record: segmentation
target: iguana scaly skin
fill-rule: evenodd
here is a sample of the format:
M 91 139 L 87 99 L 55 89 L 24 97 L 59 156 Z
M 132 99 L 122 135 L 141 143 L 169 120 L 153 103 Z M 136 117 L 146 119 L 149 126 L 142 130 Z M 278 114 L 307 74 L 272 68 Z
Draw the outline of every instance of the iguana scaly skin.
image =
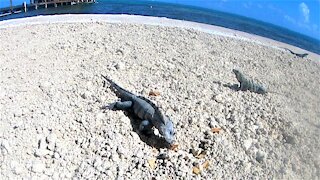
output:
M 267 93 L 267 90 L 262 85 L 258 84 L 251 79 L 248 78 L 243 75 L 239 70 L 235 69 L 233 69 L 234 74 L 236 75 L 236 79 L 239 81 L 240 85 L 240 90 L 244 91 L 248 90 L 252 92 L 258 93 L 259 94 L 263 94 Z
M 139 127 L 140 131 L 150 132 L 153 126 L 158 129 L 160 134 L 164 137 L 167 143 L 172 144 L 174 140 L 174 130 L 173 123 L 168 116 L 163 115 L 157 106 L 148 99 L 141 96 L 137 96 L 130 92 L 124 89 L 108 78 L 102 75 L 102 77 L 106 79 L 110 84 L 110 86 L 113 91 L 121 100 L 114 103 L 109 104 L 107 107 L 112 110 L 124 110 L 133 112 L 136 116 L 140 118 L 142 121 Z

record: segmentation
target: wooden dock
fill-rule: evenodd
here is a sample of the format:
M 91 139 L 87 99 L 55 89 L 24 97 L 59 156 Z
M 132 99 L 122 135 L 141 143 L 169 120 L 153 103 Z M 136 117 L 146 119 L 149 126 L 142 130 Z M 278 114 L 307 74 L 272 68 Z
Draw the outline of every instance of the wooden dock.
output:
M 27 12 L 29 10 L 36 10 L 39 8 L 45 8 L 62 6 L 67 5 L 73 5 L 85 3 L 94 3 L 97 1 L 95 0 L 30 0 L 30 4 L 28 4 L 25 2 L 21 5 L 16 6 L 12 6 L 12 2 L 10 7 L 2 8 L 0 8 L 0 17 L 23 12 Z
M 67 5 L 74 5 L 82 3 L 95 3 L 95 0 L 34 0 L 34 3 L 31 4 L 34 5 L 35 9 L 38 9 L 38 7 L 43 6 L 44 8 L 48 8 L 48 6 L 52 6 L 57 7 L 60 5 L 60 6 Z

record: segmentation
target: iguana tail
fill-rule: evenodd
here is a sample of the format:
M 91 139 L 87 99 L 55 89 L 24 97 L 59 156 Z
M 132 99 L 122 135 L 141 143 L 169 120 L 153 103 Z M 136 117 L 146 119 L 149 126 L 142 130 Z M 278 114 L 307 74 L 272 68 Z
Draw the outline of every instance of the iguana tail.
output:
M 132 96 L 133 96 L 135 95 L 121 87 L 110 79 L 103 75 L 101 75 L 104 79 L 110 83 L 110 86 L 112 90 L 117 96 L 123 100 L 130 100 Z

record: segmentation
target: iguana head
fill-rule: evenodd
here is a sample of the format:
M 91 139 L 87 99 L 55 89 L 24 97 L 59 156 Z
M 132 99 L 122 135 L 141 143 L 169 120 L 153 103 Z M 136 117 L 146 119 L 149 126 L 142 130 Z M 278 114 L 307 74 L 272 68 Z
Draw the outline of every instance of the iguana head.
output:
M 240 71 L 236 69 L 231 70 L 233 71 L 233 72 L 236 76 L 237 78 L 240 74 Z
M 241 72 L 237 69 L 233 69 L 233 73 L 236 75 L 236 79 L 240 82 L 242 82 L 242 77 L 243 79 L 242 75 L 243 76 Z
M 174 140 L 174 135 L 175 135 L 173 123 L 171 120 L 168 116 L 164 116 L 165 119 L 164 120 L 165 124 L 161 127 L 160 133 L 165 139 L 167 143 L 172 144 Z

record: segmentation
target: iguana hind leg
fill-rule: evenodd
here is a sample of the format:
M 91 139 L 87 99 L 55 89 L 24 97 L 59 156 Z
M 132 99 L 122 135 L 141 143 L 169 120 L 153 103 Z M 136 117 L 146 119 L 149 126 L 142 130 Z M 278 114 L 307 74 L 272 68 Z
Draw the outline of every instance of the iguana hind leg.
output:
M 103 107 L 106 109 L 115 110 L 126 110 L 132 107 L 132 101 L 122 101 L 124 102 L 116 101 L 118 102 L 111 103 Z
M 139 130 L 140 131 L 144 133 L 144 134 L 148 135 L 152 134 L 152 130 L 153 124 L 148 120 L 144 120 L 140 123 Z

